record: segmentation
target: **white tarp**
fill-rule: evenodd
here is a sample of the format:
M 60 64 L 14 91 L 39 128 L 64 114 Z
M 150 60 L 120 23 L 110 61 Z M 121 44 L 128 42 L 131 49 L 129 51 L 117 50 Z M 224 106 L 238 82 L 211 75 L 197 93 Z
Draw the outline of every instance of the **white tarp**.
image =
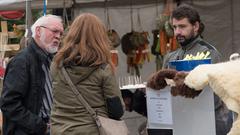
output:
M 104 2 L 106 0 L 75 0 L 77 4 L 78 3 L 85 3 L 98 2 Z M 107 0 L 109 1 L 111 0 Z
M 23 9 L 23 11 L 26 7 L 26 1 L 28 0 L 0 0 L 0 10 L 16 10 Z M 47 7 L 48 9 L 55 8 L 62 8 L 64 7 L 69 8 L 67 7 L 72 7 L 73 1 L 71 0 L 47 0 Z M 42 0 L 29 0 L 27 1 L 31 1 L 31 5 L 32 9 L 42 9 L 44 4 L 44 1 Z
M 3 6 L 4 6 L 15 3 L 24 2 L 26 0 L 0 0 L 0 5 Z

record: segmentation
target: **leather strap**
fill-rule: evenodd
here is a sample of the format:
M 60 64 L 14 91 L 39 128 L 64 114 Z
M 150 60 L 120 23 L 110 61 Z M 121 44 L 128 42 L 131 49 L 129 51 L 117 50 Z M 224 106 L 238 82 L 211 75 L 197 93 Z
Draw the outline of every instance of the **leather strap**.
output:
M 86 109 L 91 115 L 95 120 L 97 123 L 97 124 L 101 124 L 99 123 L 98 123 L 99 121 L 97 117 L 97 113 L 94 110 L 87 102 L 83 97 L 79 91 L 78 91 L 76 87 L 71 80 L 65 68 L 63 66 L 61 69 L 62 72 L 64 77 L 68 83 L 71 88 L 71 89 L 73 92 L 77 97 L 77 98 L 83 105 Z M 85 78 L 80 81 L 82 81 L 86 79 L 97 69 L 99 68 L 97 67 L 95 68 L 93 68 L 91 72 L 85 77 L 83 77 Z

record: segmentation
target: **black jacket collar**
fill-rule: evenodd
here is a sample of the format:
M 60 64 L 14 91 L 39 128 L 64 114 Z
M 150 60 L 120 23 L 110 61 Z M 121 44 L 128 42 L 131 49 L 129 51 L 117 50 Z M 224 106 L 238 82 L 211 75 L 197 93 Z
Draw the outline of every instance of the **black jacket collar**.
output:
M 197 36 L 193 41 L 186 45 L 187 46 L 182 47 L 183 50 L 189 50 L 196 45 L 196 43 L 202 40 L 203 39 L 199 36 Z
M 40 60 L 45 63 L 46 61 L 48 65 L 49 63 L 48 64 L 49 58 L 51 61 L 53 56 L 42 49 L 41 49 L 35 41 L 34 38 L 30 38 L 28 41 L 28 46 L 32 51 L 33 49 L 33 52 L 37 55 L 34 55 L 40 59 L 38 60 Z

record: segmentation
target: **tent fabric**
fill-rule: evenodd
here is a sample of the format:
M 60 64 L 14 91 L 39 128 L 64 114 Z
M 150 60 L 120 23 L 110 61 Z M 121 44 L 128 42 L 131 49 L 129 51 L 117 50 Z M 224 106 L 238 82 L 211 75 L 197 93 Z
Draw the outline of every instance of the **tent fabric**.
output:
M 240 11 L 240 0 L 181 0 L 181 4 L 185 4 L 190 5 L 197 9 L 205 26 L 205 29 L 203 33 L 204 39 L 217 48 L 223 56 L 223 61 L 226 61 L 232 53 L 236 52 L 240 53 L 240 16 L 238 15 Z M 151 31 L 156 28 L 156 3 L 152 4 L 138 5 L 133 6 L 134 28 L 135 30 L 139 30 L 137 23 L 137 13 L 139 10 L 142 23 L 143 30 L 148 31 L 150 35 L 150 45 L 152 45 L 153 37 Z M 110 19 L 112 28 L 118 32 L 121 38 L 126 33 L 131 31 L 130 12 L 130 5 L 126 6 L 119 6 L 109 7 Z M 104 8 L 100 6 L 98 7 L 87 6 L 85 7 L 75 7 L 75 17 L 81 13 L 88 12 L 93 13 L 102 19 L 106 23 L 105 19 Z M 119 57 L 118 75 L 124 76 L 128 76 L 126 71 L 127 67 L 126 62 L 126 55 L 122 52 L 121 47 L 118 47 Z M 141 70 L 142 79 L 143 78 L 147 79 L 150 74 L 155 71 L 155 67 L 156 65 L 154 59 L 149 63 L 145 64 Z M 163 3 L 161 2 L 158 6 L 158 11 L 161 13 L 163 10 Z
M 24 10 L 26 7 L 26 2 L 28 0 L 4 0 L 0 0 L 0 11 L 7 10 Z M 72 7 L 73 3 L 73 0 L 48 0 L 47 7 L 47 9 L 57 8 L 61 8 L 65 7 L 67 8 Z M 28 1 L 32 2 L 31 3 L 32 10 L 33 9 L 43 9 L 43 0 L 29 0 Z
M 25 0 L 0 0 L 0 5 L 2 5 L 6 6 L 13 3 L 17 3 L 27 1 Z
M 24 11 L 0 11 L 0 16 L 5 19 L 12 19 L 17 20 L 15 19 L 20 19 L 25 15 Z

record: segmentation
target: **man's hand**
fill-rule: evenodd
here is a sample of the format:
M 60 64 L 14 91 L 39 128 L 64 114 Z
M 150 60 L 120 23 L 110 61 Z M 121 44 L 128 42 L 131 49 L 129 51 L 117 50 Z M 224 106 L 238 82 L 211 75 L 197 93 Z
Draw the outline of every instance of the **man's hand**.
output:
M 47 123 L 47 127 L 46 130 L 45 135 L 50 135 L 50 123 Z

